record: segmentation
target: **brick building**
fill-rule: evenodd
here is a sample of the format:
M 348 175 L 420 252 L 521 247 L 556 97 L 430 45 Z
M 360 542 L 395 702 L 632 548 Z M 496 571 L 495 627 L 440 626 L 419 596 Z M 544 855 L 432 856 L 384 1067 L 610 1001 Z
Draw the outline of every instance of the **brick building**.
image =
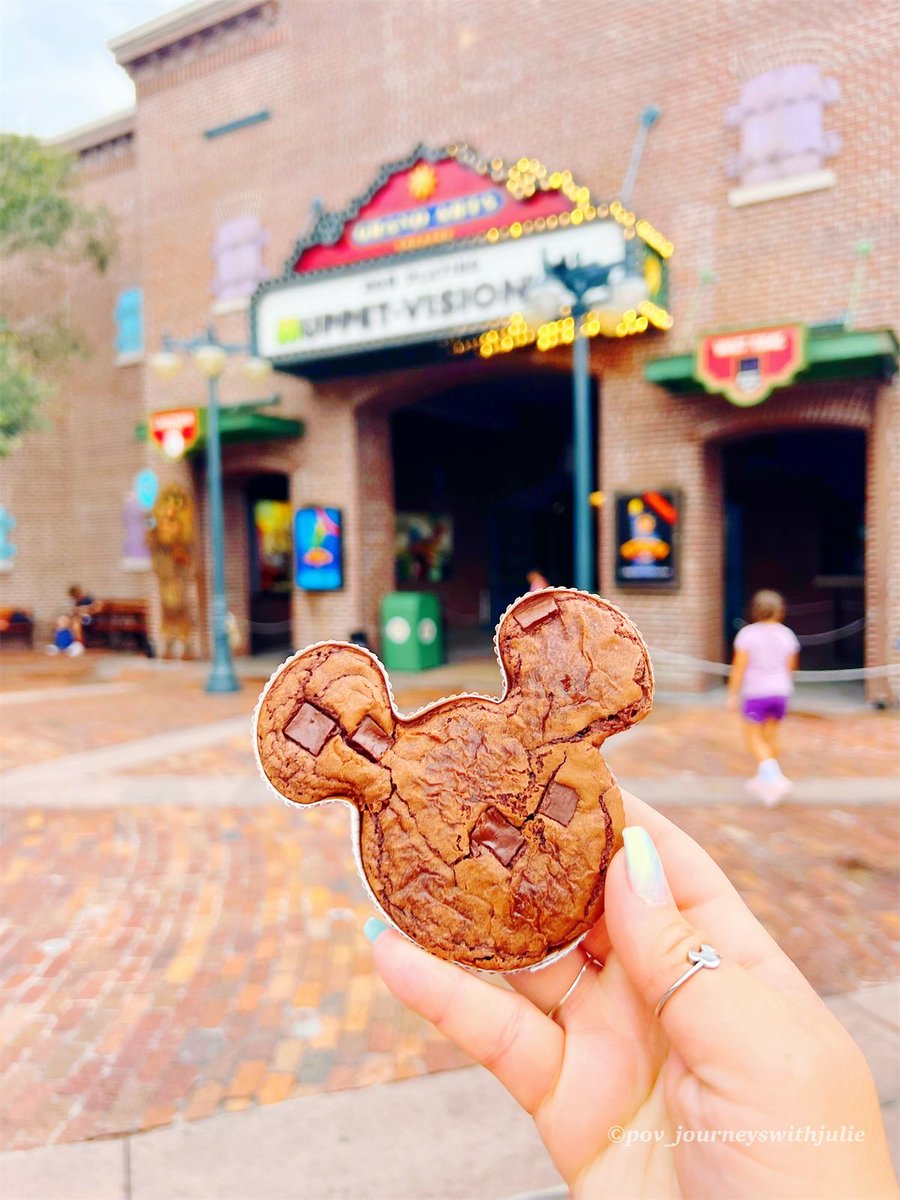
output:
M 26 308 L 51 295 L 67 305 L 93 345 L 93 357 L 68 369 L 47 430 L 30 436 L 5 467 L 0 499 L 16 525 L 4 550 L 0 603 L 30 605 L 46 631 L 73 579 L 102 596 L 156 598 L 154 579 L 135 542 L 134 476 L 146 468 L 193 491 L 204 522 L 204 448 L 171 461 L 140 436 L 153 412 L 205 406 L 206 383 L 189 369 L 166 385 L 148 367 L 166 332 L 183 338 L 213 325 L 224 342 L 255 341 L 279 369 L 262 387 L 229 366 L 222 381 L 228 601 L 251 649 L 378 631 L 379 598 L 399 584 L 439 592 L 451 636 L 476 638 L 521 590 L 529 567 L 572 583 L 572 325 L 508 320 L 528 305 L 498 253 L 517 239 L 523 255 L 621 253 L 627 276 L 645 283 L 629 300 L 609 289 L 590 312 L 591 489 L 603 494 L 595 529 L 598 589 L 628 610 L 656 649 L 721 662 L 749 591 L 766 584 L 786 592 L 791 624 L 809 638 L 804 666 L 880 666 L 900 659 L 900 404 L 897 396 L 895 138 L 888 119 L 898 33 L 888 5 L 742 5 L 664 3 L 640 19 L 624 8 L 595 15 L 569 0 L 505 7 L 491 0 L 366 3 L 361 0 L 203 0 L 114 40 L 111 48 L 136 85 L 136 109 L 61 140 L 82 162 L 86 199 L 105 202 L 119 220 L 120 254 L 106 277 L 78 267 L 17 280 L 16 303 Z M 400 290 L 449 268 L 486 272 L 511 300 L 491 345 L 469 311 L 414 325 L 430 304 L 403 294 L 405 321 L 373 331 L 380 309 L 333 311 L 362 278 Z M 339 591 L 299 589 L 278 547 L 296 510 L 311 506 L 341 514 L 344 575 Z M 661 654 L 665 677 L 692 685 L 707 679 L 685 660 Z M 639 141 L 644 151 L 625 205 L 616 205 Z M 869 695 L 884 699 L 896 685 L 876 676 Z M 445 197 L 472 205 L 442 210 Z

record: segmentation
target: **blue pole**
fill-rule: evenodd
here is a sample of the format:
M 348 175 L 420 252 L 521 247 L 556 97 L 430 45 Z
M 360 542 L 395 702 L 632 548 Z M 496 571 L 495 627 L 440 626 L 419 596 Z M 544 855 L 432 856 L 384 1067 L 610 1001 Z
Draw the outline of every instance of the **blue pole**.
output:
M 595 591 L 595 548 L 593 532 L 593 512 L 589 498 L 592 487 L 592 428 L 590 404 L 589 340 L 577 333 L 577 327 L 583 315 L 580 304 L 572 307 L 576 323 L 576 336 L 573 346 L 573 516 L 574 538 L 574 581 L 577 588 L 587 591 Z
M 227 633 L 227 603 L 225 583 L 225 561 L 221 448 L 219 427 L 218 380 L 210 376 L 207 418 L 207 465 L 212 567 L 211 633 L 214 653 L 212 669 L 206 685 L 206 691 L 212 693 L 235 692 L 240 686 L 234 673 Z

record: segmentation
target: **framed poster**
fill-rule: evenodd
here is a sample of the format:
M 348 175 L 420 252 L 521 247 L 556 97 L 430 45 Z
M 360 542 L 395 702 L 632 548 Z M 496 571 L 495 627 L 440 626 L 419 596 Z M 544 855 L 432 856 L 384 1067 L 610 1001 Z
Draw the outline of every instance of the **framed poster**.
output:
M 252 510 L 253 525 L 256 541 L 256 571 L 255 590 L 266 593 L 277 592 L 291 592 L 291 556 L 292 550 L 291 521 L 291 505 L 286 501 L 267 499 L 253 501 Z
M 343 586 L 342 551 L 342 515 L 340 509 L 321 507 L 310 507 L 296 510 L 294 526 L 295 558 L 296 567 L 295 580 L 297 588 L 309 591 L 329 591 L 340 590 Z
M 449 515 L 436 515 L 424 513 L 397 513 L 395 527 L 395 565 L 397 582 L 437 583 L 449 578 L 453 545 L 452 520 Z
M 674 490 L 619 493 L 615 495 L 616 546 L 615 577 L 617 585 L 629 588 L 676 588 L 679 584 L 679 542 L 681 493 Z

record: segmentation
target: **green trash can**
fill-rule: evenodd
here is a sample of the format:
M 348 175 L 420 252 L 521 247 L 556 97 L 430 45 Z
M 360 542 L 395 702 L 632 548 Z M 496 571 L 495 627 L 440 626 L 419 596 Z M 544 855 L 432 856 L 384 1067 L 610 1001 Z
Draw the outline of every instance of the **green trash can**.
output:
M 416 592 L 394 592 L 384 596 L 381 603 L 381 658 L 388 670 L 415 672 L 438 666 L 444 661 L 443 635 L 439 600 L 435 594 Z

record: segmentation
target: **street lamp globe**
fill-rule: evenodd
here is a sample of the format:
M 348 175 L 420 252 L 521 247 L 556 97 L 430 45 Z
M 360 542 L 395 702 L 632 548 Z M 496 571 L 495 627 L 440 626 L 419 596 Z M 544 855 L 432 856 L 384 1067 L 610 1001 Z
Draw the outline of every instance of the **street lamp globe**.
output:
M 263 382 L 272 374 L 272 365 L 267 359 L 256 356 L 253 356 L 246 359 L 242 365 L 242 371 L 246 378 L 252 382 L 258 384 Z
M 183 366 L 183 360 L 181 356 L 171 351 L 164 350 L 153 354 L 150 358 L 150 365 L 155 374 L 163 381 L 168 382 L 175 378 Z
M 198 347 L 192 352 L 192 359 L 199 372 L 209 379 L 217 379 L 224 371 L 227 361 L 227 353 L 222 347 L 212 344 L 206 344 Z
M 615 281 L 609 280 L 613 284 L 609 297 L 609 303 L 603 306 L 613 308 L 620 313 L 635 308 L 648 298 L 649 290 L 645 281 L 642 276 L 631 273 L 627 274 L 623 272 L 621 277 Z
M 538 329 L 541 325 L 559 318 L 562 308 L 571 303 L 571 297 L 557 281 L 545 276 L 529 288 L 522 311 L 523 317 L 531 329 Z

